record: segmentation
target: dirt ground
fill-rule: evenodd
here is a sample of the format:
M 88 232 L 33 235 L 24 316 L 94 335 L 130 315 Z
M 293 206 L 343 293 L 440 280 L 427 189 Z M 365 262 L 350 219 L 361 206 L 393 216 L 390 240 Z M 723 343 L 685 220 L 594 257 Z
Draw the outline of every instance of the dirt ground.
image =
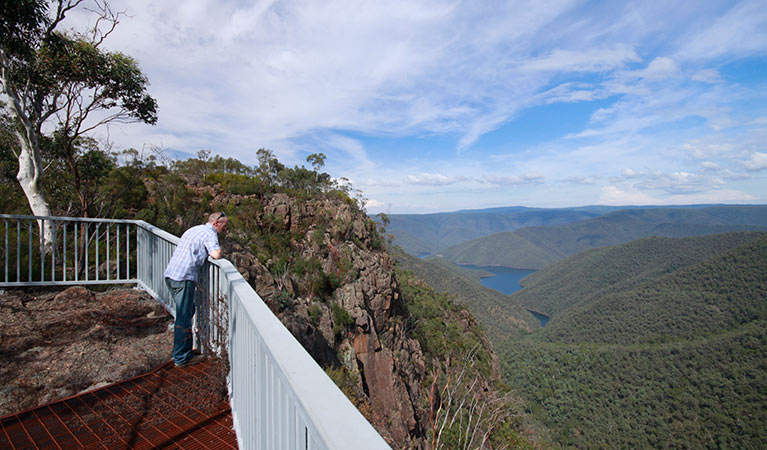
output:
M 71 287 L 64 290 L 8 290 L 0 295 L 0 416 L 4 416 L 145 373 L 170 360 L 172 343 L 172 319 L 159 304 L 143 291 L 132 289 L 121 289 L 95 293 L 84 287 Z

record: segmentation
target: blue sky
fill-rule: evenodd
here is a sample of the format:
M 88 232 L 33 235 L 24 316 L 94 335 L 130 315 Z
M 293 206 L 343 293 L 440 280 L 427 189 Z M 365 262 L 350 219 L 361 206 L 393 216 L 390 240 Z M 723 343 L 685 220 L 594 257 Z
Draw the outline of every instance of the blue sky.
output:
M 609 204 L 767 203 L 767 9 L 763 1 L 656 2 L 510 1 L 263 1 L 189 0 L 180 4 L 150 0 L 113 0 L 113 9 L 128 12 L 107 44 L 136 58 L 151 82 L 150 91 L 160 104 L 157 126 L 123 125 L 108 130 L 117 147 L 158 148 L 195 154 L 200 148 L 253 165 L 258 148 L 270 148 L 286 165 L 305 164 L 305 156 L 319 151 L 327 154 L 326 170 L 335 177 L 347 177 L 366 199 L 368 212 L 419 213 L 516 205 L 550 207 Z M 88 19 L 85 14 L 71 16 L 72 27 L 82 26 Z

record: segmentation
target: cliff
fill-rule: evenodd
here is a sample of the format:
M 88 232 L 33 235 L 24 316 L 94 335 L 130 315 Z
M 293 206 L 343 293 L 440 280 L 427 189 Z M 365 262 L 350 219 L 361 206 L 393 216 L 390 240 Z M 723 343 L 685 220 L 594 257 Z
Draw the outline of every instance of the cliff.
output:
M 515 440 L 523 441 L 518 412 L 500 385 L 498 362 L 487 339 L 470 313 L 433 292 L 425 283 L 396 268 L 394 258 L 386 251 L 382 231 L 350 198 L 336 194 L 305 197 L 276 193 L 269 195 L 233 195 L 216 186 L 194 187 L 201 197 L 209 196 L 212 209 L 224 209 L 230 217 L 230 233 L 222 241 L 225 253 L 271 309 L 394 448 L 450 448 L 454 442 L 485 442 L 485 448 L 499 448 Z M 470 438 L 464 438 L 452 422 L 463 416 L 475 429 Z M 496 430 L 503 430 L 505 437 L 494 436 Z M 470 407 L 477 408 L 472 419 Z M 492 445 L 493 439 L 504 445 Z
M 358 404 L 395 445 L 400 446 L 423 437 L 424 411 L 417 411 L 426 369 L 419 341 L 406 336 L 402 329 L 403 305 L 398 282 L 393 273 L 393 260 L 385 251 L 372 249 L 373 240 L 377 238 L 371 224 L 362 214 L 354 214 L 350 205 L 341 201 L 317 200 L 299 201 L 284 194 L 276 194 L 259 210 L 239 211 L 260 230 L 261 236 L 289 236 L 290 255 L 274 256 L 262 261 L 242 242 L 226 241 L 225 252 L 267 304 L 323 367 L 341 369 L 345 378 L 352 380 L 351 388 Z

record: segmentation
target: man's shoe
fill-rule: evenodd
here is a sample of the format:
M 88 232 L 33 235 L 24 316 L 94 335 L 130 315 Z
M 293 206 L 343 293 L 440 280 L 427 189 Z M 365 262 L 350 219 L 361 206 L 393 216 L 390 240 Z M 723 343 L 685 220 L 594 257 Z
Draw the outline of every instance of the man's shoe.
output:
M 203 361 L 206 358 L 202 355 L 195 355 L 180 364 L 176 364 L 175 367 L 181 368 L 195 365 Z

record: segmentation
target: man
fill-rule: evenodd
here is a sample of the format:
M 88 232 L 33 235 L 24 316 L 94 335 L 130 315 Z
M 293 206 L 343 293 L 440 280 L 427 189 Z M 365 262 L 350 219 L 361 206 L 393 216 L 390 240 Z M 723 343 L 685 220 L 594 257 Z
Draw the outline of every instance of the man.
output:
M 221 259 L 222 252 L 217 235 L 227 229 L 228 220 L 224 212 L 215 212 L 210 215 L 206 224 L 198 225 L 190 228 L 182 236 L 169 262 L 164 274 L 166 284 L 174 300 L 176 307 L 176 312 L 174 332 L 174 343 L 172 355 L 176 367 L 183 367 L 197 364 L 205 358 L 201 355 L 193 353 L 192 328 L 192 318 L 195 312 L 194 296 L 199 272 L 208 256 L 214 259 Z

